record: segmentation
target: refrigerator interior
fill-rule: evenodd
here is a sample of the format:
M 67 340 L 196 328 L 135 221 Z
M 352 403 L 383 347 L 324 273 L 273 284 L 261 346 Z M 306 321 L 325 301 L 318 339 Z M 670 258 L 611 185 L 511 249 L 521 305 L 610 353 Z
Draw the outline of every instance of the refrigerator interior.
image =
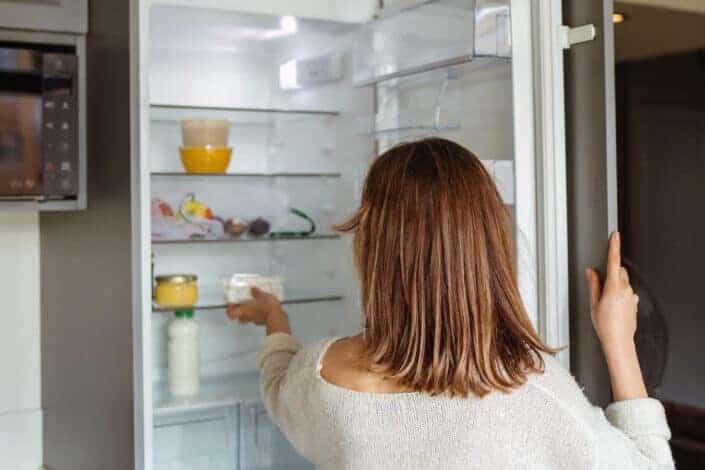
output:
M 197 240 L 152 226 L 153 273 L 141 273 L 147 277 L 171 273 L 198 274 L 199 299 L 195 317 L 200 324 L 201 394 L 191 398 L 174 398 L 168 393 L 167 328 L 174 315 L 156 306 L 149 314 L 153 388 L 153 468 L 158 469 L 204 469 L 313 468 L 299 458 L 271 422 L 258 399 L 256 352 L 264 333 L 261 328 L 233 323 L 226 318 L 220 277 L 235 272 L 280 276 L 284 281 L 284 301 L 295 334 L 305 342 L 327 337 L 353 334 L 360 328 L 360 309 L 349 236 L 336 234 L 330 226 L 345 219 L 357 205 L 366 169 L 374 156 L 395 143 L 434 134 L 458 141 L 476 153 L 495 177 L 507 206 L 514 203 L 512 81 L 508 44 L 478 40 L 476 47 L 491 45 L 496 48 L 471 61 L 451 60 L 475 52 L 464 50 L 485 32 L 473 31 L 474 1 L 437 1 L 375 23 L 357 24 L 192 7 L 154 4 L 149 10 L 149 154 L 144 157 L 151 172 L 149 194 L 168 203 L 176 212 L 186 194 L 192 193 L 219 217 L 251 220 L 260 216 L 270 221 L 272 230 L 303 230 L 307 225 L 288 212 L 289 206 L 302 210 L 316 222 L 316 232 L 311 236 L 279 239 L 248 237 L 233 239 L 218 233 Z M 181 131 L 179 119 L 224 118 L 230 122 L 231 163 L 225 175 L 185 175 L 180 159 Z M 506 17 L 500 27 L 509 28 Z

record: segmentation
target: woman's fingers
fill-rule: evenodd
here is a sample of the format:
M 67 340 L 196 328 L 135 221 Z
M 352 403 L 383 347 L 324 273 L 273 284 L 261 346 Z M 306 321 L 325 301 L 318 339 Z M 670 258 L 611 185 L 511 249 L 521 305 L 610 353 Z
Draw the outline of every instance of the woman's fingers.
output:
M 234 320 L 238 318 L 238 313 L 239 315 L 238 309 L 238 305 L 234 304 L 228 304 L 226 309 L 226 313 L 229 319 Z
M 264 293 L 262 290 L 257 287 L 253 286 L 252 288 L 251 286 L 251 294 L 254 300 L 262 296 Z
M 250 309 L 246 303 L 242 304 L 229 304 L 226 309 L 227 317 L 232 320 L 236 320 L 240 323 L 252 322 Z
M 588 287 L 590 292 L 590 300 L 591 308 L 594 308 L 600 299 L 601 295 L 601 285 L 599 275 L 593 268 L 586 268 L 586 274 L 588 283 Z
M 618 280 L 620 276 L 621 263 L 620 244 L 620 239 L 619 232 L 616 231 L 610 236 L 607 260 L 607 268 L 606 281 L 611 281 Z

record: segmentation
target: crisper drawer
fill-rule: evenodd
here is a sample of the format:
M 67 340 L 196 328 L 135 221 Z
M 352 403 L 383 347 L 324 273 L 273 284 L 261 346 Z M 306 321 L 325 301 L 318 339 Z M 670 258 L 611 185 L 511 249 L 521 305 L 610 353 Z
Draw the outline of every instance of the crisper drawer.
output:
M 240 452 L 239 459 L 240 463 L 239 470 L 314 470 L 314 466 L 299 455 L 272 421 L 261 403 L 241 405 L 240 422 Z
M 154 432 L 154 470 L 237 470 L 237 447 L 238 439 L 237 435 L 238 419 L 237 407 L 227 407 L 206 412 L 163 418 L 155 419 Z

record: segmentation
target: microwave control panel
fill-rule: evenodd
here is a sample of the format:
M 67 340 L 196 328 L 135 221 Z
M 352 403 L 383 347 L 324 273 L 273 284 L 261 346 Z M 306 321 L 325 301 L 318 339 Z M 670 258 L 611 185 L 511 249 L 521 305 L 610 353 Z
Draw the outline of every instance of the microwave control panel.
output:
M 79 164 L 78 132 L 77 59 L 75 55 L 55 53 L 45 53 L 43 57 L 42 84 L 42 166 L 41 170 L 44 195 L 50 197 L 62 197 L 76 195 L 78 191 L 79 180 L 78 176 Z

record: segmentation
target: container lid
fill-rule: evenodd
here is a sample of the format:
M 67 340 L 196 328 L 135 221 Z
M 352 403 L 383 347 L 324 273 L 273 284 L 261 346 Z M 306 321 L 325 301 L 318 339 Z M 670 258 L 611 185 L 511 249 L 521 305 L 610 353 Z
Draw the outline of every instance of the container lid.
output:
M 179 318 L 193 318 L 194 316 L 194 312 L 191 308 L 187 310 L 177 310 L 174 312 L 176 317 Z
M 193 274 L 169 274 L 167 275 L 161 275 L 155 277 L 158 284 L 163 282 L 170 283 L 182 283 L 197 282 L 197 275 Z

